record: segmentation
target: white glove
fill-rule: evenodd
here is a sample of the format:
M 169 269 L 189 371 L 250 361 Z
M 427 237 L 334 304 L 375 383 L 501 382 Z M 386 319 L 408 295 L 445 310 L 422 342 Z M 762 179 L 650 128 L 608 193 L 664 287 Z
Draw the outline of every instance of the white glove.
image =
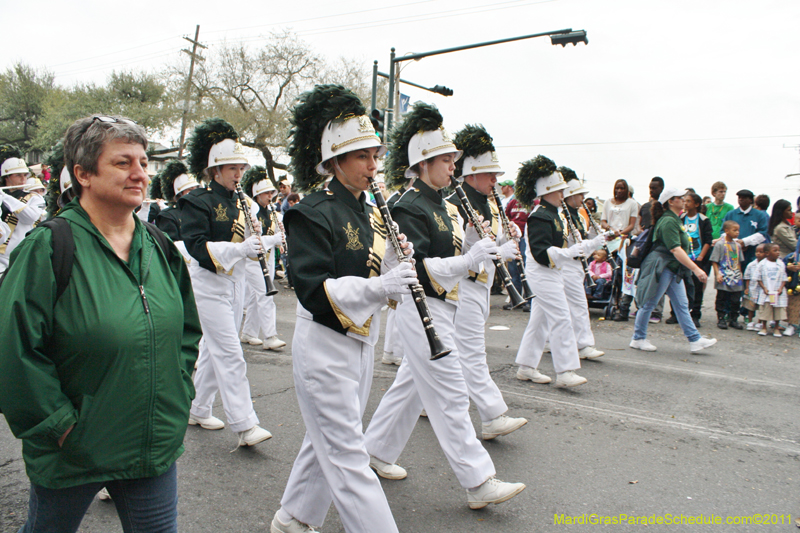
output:
M 261 252 L 262 254 L 262 247 L 261 238 L 254 235 L 249 237 L 241 243 L 241 249 L 244 256 L 252 259 L 256 259 Z
M 381 283 L 386 297 L 391 297 L 398 294 L 410 294 L 410 290 L 409 285 L 418 283 L 417 275 L 411 264 L 403 262 L 399 264 L 394 268 L 385 273 L 380 276 Z
M 466 261 L 468 270 L 475 272 L 479 272 L 480 266 L 484 261 L 497 259 L 497 256 L 500 252 L 500 248 L 491 238 L 487 237 L 476 242 L 470 249 L 464 257 Z
M 511 235 L 510 238 L 513 239 L 519 239 L 522 237 L 522 233 L 519 227 L 516 223 L 510 222 L 509 223 L 509 227 L 511 231 Z
M 480 237 L 475 227 L 471 224 L 467 224 L 466 231 L 465 230 L 464 249 L 469 250 L 474 244 L 480 240 Z M 479 216 L 479 220 L 481 220 L 481 224 L 484 229 L 484 233 L 486 234 L 490 221 L 483 221 L 482 216 Z
M 510 240 L 503 244 L 500 248 L 500 256 L 502 260 L 506 262 L 515 260 L 519 254 L 519 252 L 516 241 Z
M 589 256 L 593 252 L 601 247 L 606 242 L 605 234 L 601 234 L 590 240 L 585 240 L 581 243 L 583 255 Z
M 262 236 L 262 248 L 267 249 L 282 245 L 283 241 L 283 237 L 282 233 L 278 232 L 277 234 L 271 235 Z
M 388 237 L 385 244 L 385 252 L 381 267 L 381 273 L 385 273 L 397 267 L 400 262 L 399 261 L 391 241 Z M 406 256 L 412 264 L 413 252 L 413 243 L 407 240 L 406 236 L 404 234 L 398 233 L 398 239 L 402 247 L 406 245 L 403 249 L 406 253 Z

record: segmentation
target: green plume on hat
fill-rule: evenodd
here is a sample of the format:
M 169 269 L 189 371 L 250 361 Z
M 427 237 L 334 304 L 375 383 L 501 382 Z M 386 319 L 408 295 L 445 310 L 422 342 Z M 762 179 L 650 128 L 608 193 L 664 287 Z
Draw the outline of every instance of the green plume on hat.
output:
M 9 144 L 2 144 L 0 147 L 0 164 L 1 164 L 10 158 L 23 158 L 22 151 L 17 146 Z
M 164 199 L 171 204 L 175 202 L 174 182 L 176 178 L 183 174 L 188 174 L 188 170 L 185 164 L 179 160 L 174 159 L 167 162 L 167 163 L 162 171 L 157 177 L 160 183 L 161 191 Z
M 535 158 L 524 162 L 518 172 L 515 187 L 515 197 L 522 205 L 528 208 L 532 207 L 536 196 L 536 181 L 540 178 L 549 176 L 557 171 L 557 166 L 552 160 L 542 155 L 539 155 Z
M 152 200 L 163 199 L 162 187 L 162 183 L 159 175 L 151 177 L 150 183 L 148 187 L 148 195 Z
M 253 188 L 255 184 L 267 178 L 266 168 L 262 166 L 253 166 L 245 172 L 240 183 L 244 192 L 252 198 L 253 196 Z
M 311 192 L 325 181 L 326 177 L 316 172 L 316 165 L 322 160 L 321 145 L 323 130 L 330 121 L 347 119 L 366 114 L 366 108 L 358 97 L 350 90 L 340 85 L 328 84 L 316 86 L 311 90 L 301 94 L 290 118 L 291 127 L 288 151 L 291 158 L 291 170 L 294 177 L 293 187 L 302 192 Z
M 60 184 L 61 186 L 61 173 L 64 167 L 64 149 L 63 140 L 59 140 L 44 157 L 44 162 L 50 169 L 50 180 L 48 181 L 45 195 L 47 216 L 48 219 L 56 215 L 60 209 L 58 205 L 58 199 L 61 193 Z
M 568 167 L 561 166 L 556 170 L 563 176 L 565 183 L 570 181 L 579 179 L 575 171 Z
M 466 157 L 471 157 L 475 158 L 487 152 L 495 152 L 492 138 L 481 124 L 476 125 L 467 125 L 455 135 L 454 143 L 458 149 L 464 152 L 461 158 L 456 161 L 455 177 L 462 176 L 464 161 Z
M 385 166 L 385 180 L 387 187 L 391 189 L 398 188 L 406 183 L 405 171 L 409 168 L 408 147 L 411 139 L 415 134 L 439 129 L 443 122 L 443 118 L 436 106 L 417 101 L 410 112 L 403 116 L 403 120 L 394 127 L 391 134 L 391 140 Z
M 238 140 L 238 134 L 231 124 L 219 118 L 212 118 L 206 120 L 197 126 L 193 131 L 187 143 L 189 154 L 187 158 L 188 165 L 191 173 L 198 177 L 203 176 L 203 172 L 208 166 L 208 157 L 212 146 L 226 139 Z

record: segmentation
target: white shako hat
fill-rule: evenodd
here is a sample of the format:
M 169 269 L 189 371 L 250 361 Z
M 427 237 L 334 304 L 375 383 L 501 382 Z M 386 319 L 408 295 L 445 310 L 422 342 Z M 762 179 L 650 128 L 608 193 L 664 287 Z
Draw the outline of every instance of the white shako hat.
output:
M 568 188 L 568 184 L 564 180 L 560 173 L 556 171 L 550 175 L 537 179 L 535 187 L 537 196 L 541 197 L 547 194 L 558 191 L 563 190 Z
M 40 189 L 43 190 L 47 189 L 45 187 L 39 179 L 34 177 L 29 177 L 26 181 L 23 191 L 27 193 Z
M 66 166 L 61 171 L 59 179 L 60 193 L 63 194 L 65 190 L 71 187 L 71 176 Z
M 254 198 L 263 193 L 271 191 L 278 191 L 269 179 L 263 179 L 254 184 L 252 190 L 253 196 Z
M 489 151 L 475 157 L 469 156 L 464 157 L 461 176 L 464 177 L 471 175 L 483 173 L 496 173 L 498 177 L 506 173 L 503 170 L 496 152 L 494 151 Z
M 321 160 L 316 166 L 317 173 L 324 176 L 332 173 L 324 168 L 325 162 L 335 157 L 346 153 L 369 148 L 378 147 L 378 157 L 384 156 L 388 148 L 383 145 L 377 135 L 370 119 L 365 115 L 353 115 L 340 119 L 330 120 L 323 130 L 321 140 Z
M 568 186 L 564 193 L 565 198 L 579 194 L 586 194 L 590 191 L 577 179 L 566 181 Z
M 419 132 L 412 136 L 408 144 L 408 152 L 409 164 L 404 173 L 406 178 L 416 177 L 417 173 L 412 168 L 419 163 L 423 161 L 444 154 L 455 153 L 455 162 L 462 156 L 463 152 L 457 148 L 444 126 L 440 126 L 438 129 Z
M 23 159 L 12 157 L 4 161 L 0 167 L 0 176 L 4 177 L 8 175 L 24 173 L 22 174 L 30 174 L 30 171 Z
M 188 174 L 184 173 L 175 178 L 173 185 L 173 189 L 176 196 L 182 192 L 190 188 L 195 187 L 199 187 L 200 185 L 195 179 Z
M 224 139 L 218 143 L 214 144 L 209 151 L 208 162 L 208 168 L 230 164 L 238 165 L 241 164 L 246 165 L 245 171 L 249 169 L 250 165 L 245 153 L 243 145 L 231 139 Z

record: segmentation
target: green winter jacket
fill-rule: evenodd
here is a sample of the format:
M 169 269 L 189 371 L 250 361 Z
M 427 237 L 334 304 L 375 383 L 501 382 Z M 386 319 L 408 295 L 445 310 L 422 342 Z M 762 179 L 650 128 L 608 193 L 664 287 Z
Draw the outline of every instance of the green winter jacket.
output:
M 23 441 L 23 456 L 31 482 L 54 489 L 107 480 L 152 477 L 165 472 L 182 453 L 190 403 L 195 394 L 191 375 L 197 355 L 201 331 L 189 275 L 180 253 L 173 253 L 169 265 L 162 250 L 135 215 L 136 224 L 128 262 L 121 261 L 75 199 L 58 215 L 68 220 L 74 235 L 75 253 L 69 286 L 57 302 L 52 260 L 51 230 L 44 228 L 35 230 L 12 252 L 9 269 L 0 290 L 0 406 L 14 435 Z M 74 425 L 61 448 L 57 442 L 61 434 Z

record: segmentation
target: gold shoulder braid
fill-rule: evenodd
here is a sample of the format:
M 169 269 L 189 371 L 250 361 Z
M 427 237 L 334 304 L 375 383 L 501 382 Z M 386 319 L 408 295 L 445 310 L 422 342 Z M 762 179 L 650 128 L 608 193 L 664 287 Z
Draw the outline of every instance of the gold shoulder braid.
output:
M 461 255 L 463 239 L 462 229 L 459 221 L 460 217 L 458 207 L 448 202 L 445 202 L 446 207 L 451 220 L 454 250 L 453 256 L 457 256 Z M 446 298 L 451 300 L 458 301 L 458 284 L 448 293 L 447 292 Z
M 370 224 L 373 230 L 373 241 L 372 245 L 369 249 L 369 259 L 366 264 L 370 270 L 369 278 L 379 276 L 382 261 L 386 251 L 386 245 L 387 231 L 379 211 L 377 207 L 373 207 L 373 211 L 369 214 Z

